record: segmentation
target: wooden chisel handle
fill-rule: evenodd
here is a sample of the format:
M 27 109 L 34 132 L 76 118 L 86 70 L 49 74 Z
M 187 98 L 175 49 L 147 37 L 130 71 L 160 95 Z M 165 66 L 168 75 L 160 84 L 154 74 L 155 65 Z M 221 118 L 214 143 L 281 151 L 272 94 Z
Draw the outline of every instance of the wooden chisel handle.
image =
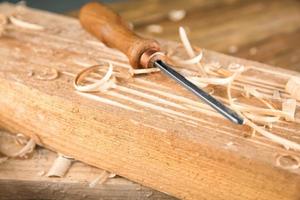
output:
M 141 67 L 148 68 L 148 61 L 144 62 L 145 61 L 141 62 L 141 57 L 145 54 L 149 55 L 160 50 L 159 45 L 155 40 L 147 39 L 141 37 L 136 34 L 130 30 L 126 22 L 122 20 L 120 16 L 107 7 L 99 3 L 95 2 L 91 2 L 83 6 L 80 11 L 79 18 L 82 26 L 90 33 L 100 40 L 109 47 L 115 48 L 126 54 L 132 67 L 136 68 Z

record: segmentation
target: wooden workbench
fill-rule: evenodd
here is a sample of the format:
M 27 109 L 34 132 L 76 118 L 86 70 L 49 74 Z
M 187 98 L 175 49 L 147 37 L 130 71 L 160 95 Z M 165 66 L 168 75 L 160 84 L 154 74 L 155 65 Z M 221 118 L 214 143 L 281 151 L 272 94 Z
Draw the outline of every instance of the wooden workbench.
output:
M 152 36 L 178 40 L 177 27 L 180 25 L 188 26 L 191 30 L 190 35 L 194 44 L 203 47 L 259 61 L 291 69 L 300 70 L 296 68 L 300 61 L 299 56 L 299 39 L 300 35 L 299 30 L 299 16 L 300 6 L 298 1 L 241 1 L 197 1 L 199 2 L 178 1 L 175 3 L 162 3 L 159 1 L 146 1 L 142 2 L 136 2 L 134 6 L 122 3 L 112 5 L 112 7 L 121 12 L 124 17 L 136 24 L 136 30 L 147 35 L 151 34 L 144 31 L 146 26 L 150 24 L 159 24 L 163 26 L 164 30 L 161 34 L 152 34 Z M 168 9 L 177 9 L 182 7 L 188 11 L 187 16 L 184 20 L 176 23 L 168 21 L 164 15 L 157 14 L 159 9 L 165 10 L 166 14 Z M 129 197 L 127 193 L 118 198 Z M 146 18 L 145 22 L 142 18 Z
M 288 0 L 284 1 L 278 0 L 213 0 L 209 1 L 203 0 L 194 1 L 194 0 L 177 1 L 169 0 L 159 0 L 155 1 L 147 0 L 142 1 L 134 0 L 112 4 L 111 7 L 118 12 L 126 19 L 136 24 L 135 29 L 138 32 L 156 37 L 179 41 L 178 32 L 178 27 L 182 26 L 186 27 L 190 30 L 189 34 L 190 38 L 194 45 L 243 58 L 257 61 L 275 66 L 293 70 L 300 71 L 300 25 L 299 21 L 300 17 L 300 2 L 296 0 Z M 175 23 L 167 19 L 167 13 L 174 9 L 184 9 L 187 13 L 186 17 L 181 21 Z M 157 24 L 163 26 L 163 32 L 158 34 L 152 34 L 146 31 L 146 27 L 150 24 Z M 76 15 L 76 12 L 72 14 Z

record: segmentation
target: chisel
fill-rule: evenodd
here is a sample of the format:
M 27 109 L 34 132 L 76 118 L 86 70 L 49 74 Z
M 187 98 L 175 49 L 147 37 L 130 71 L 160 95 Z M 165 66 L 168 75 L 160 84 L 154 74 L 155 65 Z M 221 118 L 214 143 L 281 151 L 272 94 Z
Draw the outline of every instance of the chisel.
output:
M 133 68 L 138 68 L 140 67 L 145 68 L 156 67 L 190 91 L 225 117 L 236 124 L 243 124 L 244 120 L 238 114 L 198 87 L 172 68 L 171 66 L 163 61 L 163 55 L 160 51 L 160 46 L 155 40 L 142 38 L 135 33 L 129 28 L 127 23 L 117 14 L 107 7 L 97 2 L 92 2 L 85 5 L 81 8 L 79 16 L 80 22 L 84 29 L 100 40 L 109 47 L 117 49 L 124 53 L 128 58 L 130 63 Z

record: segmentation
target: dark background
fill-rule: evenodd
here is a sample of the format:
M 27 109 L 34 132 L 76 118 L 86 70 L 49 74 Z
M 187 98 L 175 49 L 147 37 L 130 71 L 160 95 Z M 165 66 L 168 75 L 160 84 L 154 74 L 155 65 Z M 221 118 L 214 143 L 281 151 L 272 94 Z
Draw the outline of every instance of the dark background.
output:
M 32 7 L 59 13 L 66 12 L 76 9 L 81 8 L 79 7 L 85 3 L 92 1 L 90 0 L 26 0 L 26 5 L 29 5 L 27 6 Z M 19 2 L 19 0 L 0 0 L 0 4 L 2 2 L 8 2 L 15 3 Z M 119 0 L 101 0 L 101 2 L 108 3 L 115 2 Z

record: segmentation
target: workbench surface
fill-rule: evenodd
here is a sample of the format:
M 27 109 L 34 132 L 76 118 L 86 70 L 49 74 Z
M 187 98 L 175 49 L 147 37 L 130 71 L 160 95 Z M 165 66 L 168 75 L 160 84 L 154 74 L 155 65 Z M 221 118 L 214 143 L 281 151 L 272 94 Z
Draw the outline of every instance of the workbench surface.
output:
M 141 1 L 137 0 L 132 0 L 112 4 L 111 7 L 118 12 L 126 19 L 136 25 L 135 30 L 141 33 L 150 35 L 161 38 L 179 41 L 178 32 L 178 27 L 181 26 L 187 27 L 190 31 L 189 36 L 193 44 L 200 47 L 247 59 L 256 61 L 293 70 L 300 71 L 300 2 L 296 0 L 214 0 L 207 1 L 205 0 L 158 0 L 154 1 L 148 0 Z M 175 9 L 183 9 L 188 13 L 182 21 L 174 22 L 168 20 L 166 16 L 169 11 Z M 148 24 L 159 24 L 164 28 L 161 34 L 150 34 L 145 30 Z
M 121 14 L 124 18 L 133 23 L 135 30 L 142 34 L 154 37 L 179 41 L 178 32 L 178 27 L 183 26 L 189 30 L 189 35 L 193 44 L 206 49 L 213 50 L 239 57 L 256 61 L 300 72 L 300 1 L 292 0 L 288 0 L 284 1 L 280 0 L 210 0 L 212 1 L 200 0 L 196 1 L 190 0 L 146 0 L 142 1 L 134 0 L 129 1 L 125 1 L 109 4 L 113 9 Z M 150 189 L 144 188 L 140 192 L 140 186 L 120 178 L 110 182 L 108 186 L 99 186 L 106 199 L 117 199 L 131 198 L 142 199 L 173 199 L 173 198 L 155 191 L 152 193 Z M 187 12 L 185 18 L 178 22 L 173 22 L 168 19 L 168 12 L 175 9 L 183 9 Z M 83 174 L 88 174 L 91 167 L 82 165 L 74 169 L 71 173 L 78 174 L 82 171 Z M 147 26 L 154 24 L 160 25 L 163 29 L 161 33 L 151 33 L 147 30 Z M 74 191 L 74 187 L 65 187 L 69 180 L 64 181 L 60 180 L 62 187 L 64 187 L 66 193 Z M 54 194 L 48 194 L 50 198 L 62 197 L 60 193 Z M 76 185 L 77 191 L 81 191 L 87 185 Z M 26 161 L 10 161 L 12 164 L 19 165 Z M 53 159 L 53 153 L 41 150 L 38 150 L 44 154 L 49 154 Z M 91 192 L 90 197 L 95 198 L 100 192 Z M 66 14 L 73 16 L 77 16 L 77 11 L 73 11 Z M 35 165 L 33 161 L 28 161 L 29 165 Z M 0 169 L 10 171 L 7 166 Z M 119 193 L 118 191 L 117 184 L 121 184 Z M 17 183 L 22 186 L 26 181 Z M 109 190 L 112 190 L 113 195 L 109 195 Z M 31 187 L 37 187 L 33 183 Z M 88 191 L 93 191 L 90 187 Z

